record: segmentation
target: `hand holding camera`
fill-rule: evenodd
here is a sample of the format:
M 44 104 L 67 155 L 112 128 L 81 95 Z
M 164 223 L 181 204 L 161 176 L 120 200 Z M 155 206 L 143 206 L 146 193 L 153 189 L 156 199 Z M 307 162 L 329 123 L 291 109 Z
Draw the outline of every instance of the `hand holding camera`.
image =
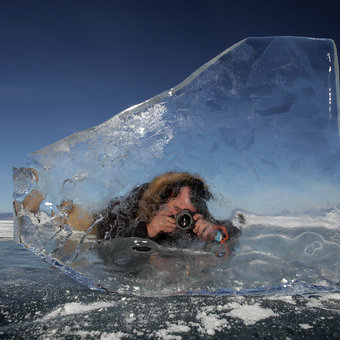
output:
M 200 240 L 208 242 L 214 241 L 215 237 L 215 227 L 212 223 L 205 220 L 201 214 L 194 213 L 187 209 L 184 209 L 175 216 L 174 216 L 176 223 L 176 227 L 181 230 L 185 232 L 189 232 L 191 231 L 197 235 Z
M 176 229 L 185 232 L 192 232 L 197 235 L 198 238 L 203 241 L 208 242 L 216 241 L 217 243 L 224 242 L 227 238 L 227 233 L 224 227 L 217 226 L 210 222 L 204 219 L 203 215 L 193 212 L 187 209 L 183 209 L 176 215 L 168 215 L 168 211 L 160 211 L 152 220 L 147 226 L 149 235 L 151 237 L 155 237 L 159 232 L 168 233 L 173 233 Z

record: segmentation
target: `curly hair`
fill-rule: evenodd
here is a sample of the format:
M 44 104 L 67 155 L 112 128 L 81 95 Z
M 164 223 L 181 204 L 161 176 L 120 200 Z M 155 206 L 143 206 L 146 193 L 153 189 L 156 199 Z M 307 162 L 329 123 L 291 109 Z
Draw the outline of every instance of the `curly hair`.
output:
M 185 172 L 168 172 L 154 178 L 152 182 L 149 184 L 140 201 L 139 200 L 138 215 L 139 219 L 148 222 L 155 216 L 158 210 L 172 198 L 177 197 L 182 187 L 188 186 L 191 190 L 191 201 L 199 212 L 201 206 L 212 197 L 208 187 L 202 178 L 197 175 L 193 175 Z

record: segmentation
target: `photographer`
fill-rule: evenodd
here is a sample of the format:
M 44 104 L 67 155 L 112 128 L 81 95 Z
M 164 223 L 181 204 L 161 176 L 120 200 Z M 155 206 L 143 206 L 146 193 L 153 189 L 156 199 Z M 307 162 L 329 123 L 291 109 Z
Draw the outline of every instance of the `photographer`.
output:
M 90 214 L 82 208 L 71 201 L 63 201 L 58 207 L 59 213 L 52 212 L 52 218 L 61 225 L 65 223 L 76 230 L 85 231 L 89 230 L 100 239 L 107 239 L 123 237 L 131 237 L 148 238 L 158 243 L 172 243 L 180 239 L 199 239 L 206 242 L 211 242 L 215 241 L 222 244 L 226 241 L 239 235 L 241 231 L 228 220 L 218 221 L 212 217 L 207 207 L 207 202 L 212 196 L 207 186 L 199 176 L 181 172 L 167 172 L 155 178 L 150 182 L 137 187 L 123 197 L 119 197 L 111 201 L 106 209 L 96 214 Z M 15 202 L 15 211 L 18 217 L 22 208 L 38 215 L 40 205 L 45 197 L 37 191 L 33 189 L 21 204 Z M 38 175 L 35 169 L 25 169 L 31 173 L 33 178 L 38 182 Z M 244 224 L 244 218 L 240 213 L 237 217 L 240 224 Z
M 207 202 L 212 196 L 203 180 L 199 177 L 188 173 L 168 172 L 157 177 L 150 183 L 138 187 L 123 197 L 113 200 L 107 208 L 95 217 L 103 216 L 102 220 L 96 225 L 98 238 L 107 239 L 121 237 L 134 237 L 149 238 L 158 243 L 171 243 L 182 237 L 189 239 L 197 238 L 206 242 L 216 241 L 222 243 L 231 238 L 240 234 L 240 230 L 228 220 L 218 221 L 213 218 L 207 208 Z M 240 214 L 239 219 L 243 223 L 243 218 Z

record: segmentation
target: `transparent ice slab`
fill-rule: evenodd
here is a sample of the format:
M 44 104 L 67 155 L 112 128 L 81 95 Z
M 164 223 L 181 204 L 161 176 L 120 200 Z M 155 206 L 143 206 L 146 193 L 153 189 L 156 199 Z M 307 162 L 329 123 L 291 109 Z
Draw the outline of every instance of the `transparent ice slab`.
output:
M 94 237 L 72 230 L 66 225 L 61 229 L 51 218 L 53 214 L 60 214 L 58 206 L 62 200 L 71 200 L 92 213 L 105 208 L 109 200 L 128 192 L 138 185 L 150 181 L 154 176 L 170 170 L 198 173 L 208 182 L 215 199 L 209 203 L 209 208 L 216 218 L 225 219 L 238 209 L 257 215 L 266 215 L 268 220 L 277 216 L 304 216 L 297 229 L 288 229 L 285 218 L 279 227 L 268 228 L 263 220 L 259 225 L 248 223 L 233 257 L 225 262 L 207 259 L 210 278 L 207 282 L 197 273 L 184 274 L 186 266 L 194 267 L 175 252 L 169 255 L 167 249 L 156 250 L 184 270 L 171 284 L 164 271 L 147 263 L 149 276 L 136 287 L 143 291 L 155 274 L 160 285 L 154 289 L 160 293 L 192 289 L 249 289 L 279 285 L 295 278 L 309 284 L 324 282 L 326 286 L 337 286 L 339 281 L 339 226 L 335 221 L 329 233 L 324 212 L 337 214 L 340 196 L 339 89 L 338 64 L 335 44 L 332 40 L 294 37 L 247 38 L 229 48 L 203 66 L 174 88 L 114 116 L 106 122 L 87 130 L 76 133 L 29 155 L 26 169 L 14 169 L 14 201 L 20 204 L 33 189 L 46 197 L 35 214 L 19 210 L 15 230 L 18 240 L 46 256 L 116 291 L 131 289 L 135 276 L 129 273 L 130 261 L 124 270 L 114 270 L 103 260 Z M 288 245 L 295 244 L 305 250 L 295 258 L 275 254 L 279 244 Z M 304 254 L 319 252 L 320 243 L 322 251 L 332 248 L 321 265 Z M 258 243 L 253 240 L 244 246 L 250 230 L 257 230 L 263 241 Z M 309 235 L 307 220 L 313 217 L 321 224 Z M 198 252 L 189 256 L 190 260 L 210 252 L 203 245 Z M 272 264 L 274 276 L 258 275 L 261 266 L 269 271 Z M 211 274 L 228 272 L 233 281 L 225 280 L 226 275 Z M 283 259 L 279 270 L 275 267 L 277 258 Z M 102 279 L 98 279 L 99 272 L 106 273 Z M 281 268 L 290 268 L 289 275 Z M 33 174 L 27 168 L 36 169 Z

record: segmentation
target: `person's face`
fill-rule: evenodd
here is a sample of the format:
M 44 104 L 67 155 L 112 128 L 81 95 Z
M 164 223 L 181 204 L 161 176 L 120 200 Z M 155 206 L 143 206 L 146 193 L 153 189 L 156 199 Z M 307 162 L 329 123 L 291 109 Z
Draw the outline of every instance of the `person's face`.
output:
M 190 187 L 184 186 L 186 187 L 181 188 L 180 192 L 178 196 L 174 198 L 170 198 L 170 200 L 165 204 L 164 209 L 165 210 L 169 212 L 169 215 L 175 215 L 182 211 L 182 210 L 187 209 L 194 213 L 196 212 L 196 208 L 194 206 L 191 201 L 190 192 L 191 191 Z

